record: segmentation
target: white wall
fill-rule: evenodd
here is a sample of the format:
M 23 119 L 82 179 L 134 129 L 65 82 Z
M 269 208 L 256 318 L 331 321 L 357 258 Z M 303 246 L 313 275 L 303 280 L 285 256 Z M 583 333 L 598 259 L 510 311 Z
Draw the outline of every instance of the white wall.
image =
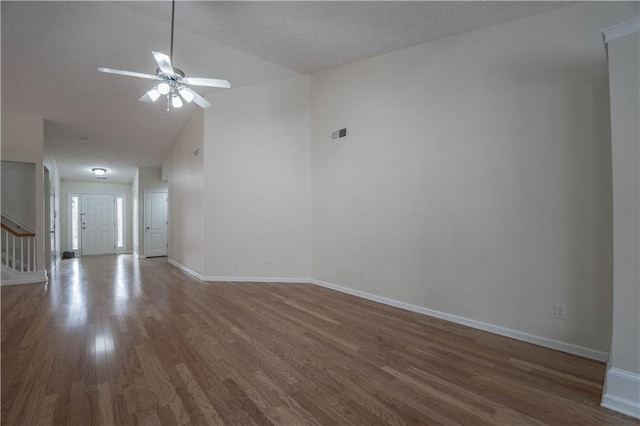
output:
M 73 193 L 96 193 L 119 194 L 126 194 L 125 202 L 126 206 L 125 215 L 125 237 L 126 241 L 125 246 L 125 251 L 132 251 L 133 244 L 132 221 L 133 210 L 132 189 L 132 185 L 95 182 L 69 181 L 61 181 L 61 187 L 59 196 L 60 200 L 60 227 L 61 251 L 71 251 L 71 242 L 69 238 L 68 198 L 68 194 Z
M 263 277 L 306 278 L 310 277 L 310 184 L 309 119 L 309 77 L 297 77 L 289 79 L 215 93 L 208 98 L 213 106 L 205 111 L 204 126 L 204 263 L 205 275 L 220 277 Z
M 138 241 L 138 249 L 137 253 L 141 256 L 145 256 L 145 206 L 144 195 L 145 191 L 159 191 L 168 192 L 168 182 L 161 180 L 161 167 L 148 167 L 146 168 L 138 168 L 137 176 L 136 198 L 137 196 L 137 219 Z
M 612 277 L 611 169 L 606 59 L 600 30 L 633 12 L 633 4 L 588 3 L 580 4 L 428 43 L 323 72 L 312 77 L 312 98 L 313 278 L 427 308 L 605 352 L 609 349 L 611 330 Z M 346 126 L 350 137 L 344 142 L 330 143 L 330 131 Z M 554 303 L 566 304 L 567 320 L 554 319 Z
M 603 405 L 640 418 L 640 122 L 640 34 L 636 33 L 608 42 L 611 106 L 613 166 L 613 209 L 614 241 L 613 332 L 609 368 Z
M 35 201 L 35 189 L 36 185 L 35 178 L 35 163 L 6 161 L 2 161 L 1 167 L 1 180 L 2 214 L 25 227 L 31 231 L 35 230 L 36 224 Z
M 44 247 L 44 201 L 43 197 L 44 191 L 43 164 L 44 122 L 42 118 L 26 114 L 2 111 L 1 122 L 1 159 L 7 161 L 30 162 L 35 164 L 35 230 L 37 241 L 37 270 L 45 270 Z
M 168 179 L 169 191 L 169 258 L 199 274 L 203 274 L 203 236 L 204 232 L 202 200 L 203 196 L 203 181 L 204 177 L 203 162 L 204 114 L 202 110 L 198 109 L 193 114 L 188 123 L 182 131 L 178 141 L 172 148 L 163 164 L 163 176 Z M 194 156 L 194 147 L 200 147 L 200 152 L 198 156 Z

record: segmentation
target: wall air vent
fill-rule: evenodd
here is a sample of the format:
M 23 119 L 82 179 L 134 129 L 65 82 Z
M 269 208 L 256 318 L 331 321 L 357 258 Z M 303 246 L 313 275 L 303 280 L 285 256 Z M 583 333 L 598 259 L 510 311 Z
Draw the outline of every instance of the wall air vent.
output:
M 198 146 L 199 147 L 195 147 L 193 151 L 193 156 L 195 157 L 199 156 L 200 152 L 200 147 Z
M 347 130 L 346 128 L 342 128 L 334 131 L 331 134 L 331 140 L 334 141 L 342 140 L 347 138 Z

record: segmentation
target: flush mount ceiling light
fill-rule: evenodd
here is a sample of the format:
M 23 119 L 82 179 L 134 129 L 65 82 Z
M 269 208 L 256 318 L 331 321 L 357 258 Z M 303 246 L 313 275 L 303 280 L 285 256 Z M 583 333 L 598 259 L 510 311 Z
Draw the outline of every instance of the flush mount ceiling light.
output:
M 105 175 L 107 172 L 108 171 L 104 168 L 93 168 L 91 169 L 94 174 L 99 177 Z
M 155 75 L 147 74 L 101 67 L 98 71 L 108 73 L 155 80 L 160 82 L 138 100 L 142 102 L 154 102 L 164 95 L 167 101 L 167 111 L 169 111 L 171 105 L 174 108 L 181 108 L 183 104 L 182 100 L 188 103 L 192 101 L 203 108 L 207 108 L 211 106 L 209 102 L 190 88 L 189 86 L 216 87 L 217 88 L 231 88 L 230 83 L 226 80 L 210 78 L 186 77 L 184 72 L 172 66 L 173 50 L 175 4 L 175 0 L 172 1 L 171 25 L 171 35 L 170 56 L 163 53 L 151 51 L 158 66 Z

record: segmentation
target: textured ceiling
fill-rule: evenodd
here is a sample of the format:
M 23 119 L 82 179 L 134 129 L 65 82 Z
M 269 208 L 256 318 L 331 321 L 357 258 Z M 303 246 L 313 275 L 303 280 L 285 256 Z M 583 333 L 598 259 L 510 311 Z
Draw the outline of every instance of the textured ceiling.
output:
M 170 2 L 52 2 L 2 2 L 2 110 L 36 114 L 46 119 L 45 142 L 56 157 L 63 180 L 96 180 L 88 170 L 99 165 L 110 169 L 108 182 L 130 182 L 138 166 L 159 166 L 193 111 L 193 105 L 167 113 L 162 103 L 144 104 L 136 101 L 151 85 L 151 81 L 98 73 L 95 68 L 104 66 L 153 74 L 156 67 L 150 52 L 156 50 L 168 53 L 169 40 Z M 308 74 L 394 50 L 482 27 L 512 20 L 568 4 L 555 2 L 196 2 L 179 1 L 176 5 L 174 63 L 190 76 L 226 78 L 236 87 L 283 78 L 301 73 Z M 87 137 L 90 143 L 80 144 L 80 137 Z M 197 90 L 203 95 L 212 90 Z

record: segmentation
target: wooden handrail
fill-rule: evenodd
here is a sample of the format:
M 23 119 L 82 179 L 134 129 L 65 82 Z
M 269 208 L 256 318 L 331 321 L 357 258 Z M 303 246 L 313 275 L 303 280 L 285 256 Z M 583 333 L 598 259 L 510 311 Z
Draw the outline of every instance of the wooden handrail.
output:
M 29 232 L 27 233 L 19 233 L 3 223 L 2 222 L 1 227 L 1 228 L 5 230 L 11 234 L 17 237 L 35 237 L 36 235 L 37 234 Z
M 22 229 L 29 230 L 29 227 L 25 226 L 21 223 L 8 216 L 4 214 L 1 215 L 2 220 L 0 220 L 0 222 L 7 224 L 8 221 L 10 225 L 11 224 L 16 226 L 11 226 L 15 229 Z

